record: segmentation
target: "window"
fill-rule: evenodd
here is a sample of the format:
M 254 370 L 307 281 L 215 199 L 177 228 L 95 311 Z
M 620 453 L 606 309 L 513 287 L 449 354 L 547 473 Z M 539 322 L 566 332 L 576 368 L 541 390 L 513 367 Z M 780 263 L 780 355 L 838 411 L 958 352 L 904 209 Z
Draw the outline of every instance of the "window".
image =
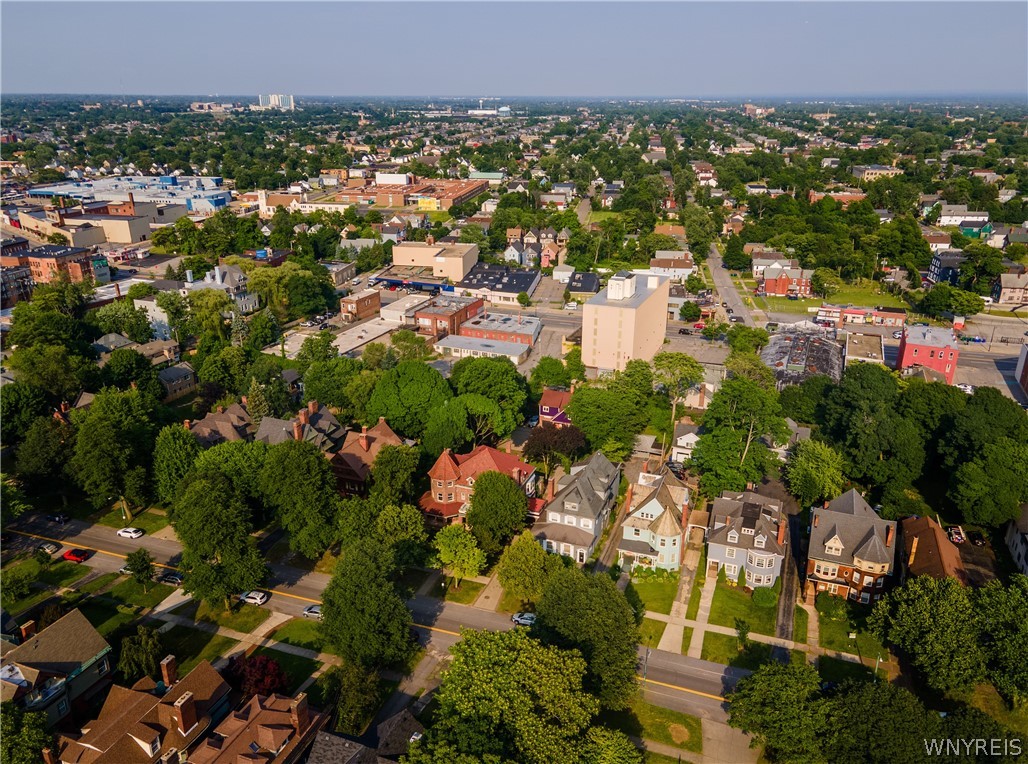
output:
M 726 564 L 724 567 L 727 576 L 731 577 L 737 575 L 738 571 L 738 566 L 735 564 Z
M 155 756 L 158 752 L 160 748 L 160 741 L 159 737 L 158 737 L 151 741 L 150 748 L 150 755 Z
M 448 493 L 447 496 L 447 501 L 449 502 L 453 501 L 453 495 L 452 493 Z
M 475 479 L 471 477 L 470 476 L 467 480 L 468 487 L 469 486 L 473 486 L 475 481 Z
M 739 537 L 738 533 L 733 530 L 729 532 L 728 536 L 728 540 L 730 543 L 734 543 L 738 542 Z
M 764 549 L 766 540 L 764 536 L 760 536 L 754 539 L 754 547 Z
M 820 562 L 815 562 L 815 574 L 827 578 L 833 578 L 837 576 L 838 572 L 838 566 Z
M 566 515 L 564 518 L 564 524 L 571 525 L 573 526 L 577 524 L 577 518 L 573 515 Z
M 869 592 L 865 591 L 860 594 L 860 602 L 865 604 L 869 602 L 870 597 Z
M 62 698 L 57 706 L 57 711 L 59 715 L 63 716 L 69 712 L 69 706 L 67 698 Z
M 584 563 L 585 561 L 585 550 L 583 549 L 578 549 L 577 559 L 579 563 Z
M 837 556 L 841 555 L 842 548 L 834 539 L 827 544 L 826 545 L 825 550 L 826 554 Z
M 560 514 L 556 512 L 549 512 L 547 518 L 549 522 L 560 522 Z
M 592 521 L 586 518 L 582 518 L 579 523 L 580 527 L 587 530 L 591 530 L 593 525 Z
M 726 558 L 732 559 L 736 557 L 736 548 L 726 548 Z
M 884 582 L 884 577 L 883 577 L 876 579 L 875 586 L 882 589 Z
M 754 529 L 748 528 L 743 528 L 743 534 L 748 535 L 754 535 Z
M 636 528 L 634 529 L 633 530 L 633 536 L 635 537 L 639 537 L 640 535 L 640 529 Z
M 109 659 L 104 656 L 98 664 L 98 675 L 102 676 L 109 672 Z
M 860 573 L 854 570 L 853 575 L 853 583 L 858 585 L 860 584 L 862 579 Z

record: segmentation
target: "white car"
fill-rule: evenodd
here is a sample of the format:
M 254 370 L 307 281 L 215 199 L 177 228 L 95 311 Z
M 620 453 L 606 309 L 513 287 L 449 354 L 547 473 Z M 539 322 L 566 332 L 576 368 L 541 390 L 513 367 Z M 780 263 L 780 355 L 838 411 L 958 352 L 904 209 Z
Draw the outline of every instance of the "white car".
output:
M 535 623 L 537 616 L 533 613 L 517 613 L 512 616 L 512 620 L 516 625 L 530 627 Z
M 322 613 L 321 604 L 311 605 L 304 609 L 302 615 L 306 618 L 314 618 L 318 620 L 322 620 Z
M 893 331 L 892 337 L 895 339 L 902 339 L 903 335 L 903 331 L 899 330 L 894 332 Z
M 270 596 L 268 593 L 260 590 L 254 590 L 245 593 L 240 596 L 240 601 L 247 604 L 258 605 L 256 606 L 262 605 L 267 602 Z
M 135 539 L 141 538 L 145 532 L 141 529 L 130 527 L 117 530 L 117 535 L 124 538 Z

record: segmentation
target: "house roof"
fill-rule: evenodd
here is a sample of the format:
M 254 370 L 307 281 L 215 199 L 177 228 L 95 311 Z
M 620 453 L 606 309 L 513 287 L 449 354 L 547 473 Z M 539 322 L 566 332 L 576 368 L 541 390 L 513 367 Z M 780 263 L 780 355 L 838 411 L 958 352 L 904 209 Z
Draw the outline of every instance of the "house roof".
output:
M 327 720 L 327 715 L 310 711 L 306 705 L 306 697 L 302 694 L 295 699 L 278 694 L 267 696 L 254 696 L 238 710 L 229 714 L 217 727 L 215 734 L 205 739 L 189 756 L 189 764 L 243 764 L 247 762 L 267 762 L 292 760 L 289 755 L 300 749 L 305 740 L 310 741 Z M 299 726 L 294 724 L 291 709 L 296 704 L 302 704 L 304 715 L 298 715 Z
M 30 637 L 21 644 L 6 651 L 2 656 L 3 664 L 15 664 L 20 668 L 22 676 L 33 685 L 40 675 L 67 676 L 102 653 L 110 650 L 110 646 L 78 609 L 74 609 L 45 629 Z
M 413 715 L 408 709 L 404 709 L 381 722 L 376 729 L 378 740 L 378 752 L 382 757 L 397 758 L 406 754 L 411 742 L 412 737 L 423 735 L 425 728 Z
M 572 393 L 567 390 L 560 390 L 552 388 L 545 388 L 540 399 L 540 406 L 551 409 L 564 410 L 571 399 Z
M 551 506 L 566 514 L 573 514 L 594 519 L 598 518 L 605 508 L 606 504 L 605 498 L 613 481 L 617 476 L 619 468 L 608 460 L 601 452 L 596 452 L 587 463 L 578 467 L 572 467 L 572 474 L 563 476 L 559 482 L 559 489 L 551 502 L 547 505 L 547 509 Z M 568 509 L 568 503 L 575 505 L 577 509 Z
M 904 556 L 909 574 L 913 576 L 926 575 L 940 579 L 952 576 L 965 585 L 968 581 L 966 571 L 962 562 L 958 548 L 950 541 L 942 527 L 929 516 L 905 518 L 900 524 L 903 536 Z
M 307 764 L 377 764 L 380 760 L 375 751 L 355 741 L 323 731 L 319 731 L 315 739 L 314 744 L 307 759 Z
M 332 461 L 345 465 L 359 480 L 366 480 L 375 459 L 383 446 L 388 445 L 400 446 L 404 443 L 389 426 L 384 417 L 380 417 L 378 423 L 370 428 L 365 428 L 361 432 L 351 431 L 346 434 L 342 445 Z
M 815 508 L 812 513 L 812 525 L 808 554 L 810 558 L 835 562 L 842 564 L 852 564 L 855 557 L 873 563 L 893 565 L 896 542 L 889 538 L 890 530 L 894 537 L 897 522 L 882 519 L 855 490 L 851 490 L 829 502 L 827 507 Z M 825 546 L 836 536 L 843 546 L 841 555 L 826 555 Z
M 202 419 L 191 424 L 190 429 L 201 442 L 207 445 L 212 445 L 225 441 L 233 441 L 246 439 L 252 430 L 252 422 L 248 413 L 240 404 L 233 404 L 222 411 L 210 412 Z
M 713 502 L 710 514 L 708 542 L 743 549 L 756 549 L 755 540 L 763 535 L 765 540 L 763 550 L 775 554 L 784 555 L 786 546 L 778 544 L 779 524 L 787 521 L 782 512 L 782 503 L 778 500 L 750 491 L 742 492 L 725 492 Z M 730 541 L 729 536 L 734 530 L 738 535 L 736 541 Z M 754 533 L 744 532 L 750 530 Z
M 166 368 L 158 372 L 159 381 L 169 384 L 186 379 L 191 379 L 194 373 L 192 368 L 186 361 Z

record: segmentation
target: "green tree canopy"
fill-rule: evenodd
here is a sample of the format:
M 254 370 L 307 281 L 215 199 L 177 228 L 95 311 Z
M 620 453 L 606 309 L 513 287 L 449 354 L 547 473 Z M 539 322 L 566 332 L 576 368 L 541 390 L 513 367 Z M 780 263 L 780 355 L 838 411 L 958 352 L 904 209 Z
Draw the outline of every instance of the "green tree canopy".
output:
M 461 524 L 451 524 L 440 530 L 432 541 L 441 564 L 450 571 L 455 580 L 455 585 L 458 589 L 461 581 L 466 578 L 478 575 L 486 565 L 486 555 L 478 546 L 476 538 L 467 527 Z
M 509 475 L 493 471 L 487 471 L 477 476 L 467 515 L 467 521 L 481 548 L 487 555 L 497 555 L 508 541 L 525 527 L 527 512 L 527 498 L 521 486 Z
M 335 479 L 331 467 L 318 447 L 305 441 L 287 440 L 269 448 L 258 482 L 265 503 L 274 510 L 281 525 L 288 533 L 290 548 L 313 560 L 321 556 L 332 542 L 334 519 L 339 507 Z
M 454 395 L 438 370 L 417 361 L 405 361 L 384 373 L 375 386 L 367 405 L 367 415 L 372 421 L 383 416 L 395 431 L 407 437 L 420 438 L 424 433 L 426 424 L 432 411 L 441 406 Z

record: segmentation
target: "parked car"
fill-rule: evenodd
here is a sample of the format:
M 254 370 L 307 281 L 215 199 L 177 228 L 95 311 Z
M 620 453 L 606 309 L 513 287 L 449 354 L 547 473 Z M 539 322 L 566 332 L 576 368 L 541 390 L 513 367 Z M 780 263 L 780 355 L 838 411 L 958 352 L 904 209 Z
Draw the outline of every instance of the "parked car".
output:
M 904 332 L 901 330 L 897 330 L 892 333 L 892 335 L 893 339 L 902 339 Z
M 130 539 L 136 539 L 140 538 L 144 535 L 144 531 L 142 529 L 131 527 L 126 527 L 117 531 L 117 536 Z
M 734 310 L 731 308 L 726 308 L 726 309 L 725 313 L 729 315 L 734 314 Z
M 61 556 L 66 560 L 78 563 L 82 563 L 89 558 L 90 554 L 87 550 L 79 549 L 69 549 Z
M 47 520 L 51 522 L 63 525 L 69 521 L 69 516 L 61 513 L 51 514 L 47 516 Z
M 537 617 L 534 613 L 530 613 L 520 612 L 522 613 L 517 613 L 512 616 L 512 620 L 516 625 L 530 627 L 535 623 Z
M 270 597 L 269 593 L 259 590 L 253 590 L 240 595 L 240 601 L 247 604 L 251 604 L 259 606 L 267 602 Z
M 973 531 L 968 534 L 968 536 L 972 544 L 976 546 L 985 546 L 985 538 L 983 534 L 977 531 Z
M 726 302 L 722 302 L 721 305 L 721 307 L 725 307 L 726 308 L 728 307 L 728 303 Z
M 59 544 L 52 542 L 44 542 L 35 547 L 39 550 L 51 555 L 57 552 L 61 548 Z
M 124 565 L 119 569 L 118 573 L 121 575 L 131 575 L 133 572 L 128 565 Z
M 678 334 L 683 335 L 691 335 L 693 331 L 687 328 L 681 328 L 678 330 Z
M 706 324 L 703 322 L 698 322 L 693 325 L 693 328 L 698 330 L 702 330 L 706 328 Z
M 729 322 L 734 323 L 739 323 L 743 322 L 743 318 L 740 316 L 732 315 L 728 317 Z
M 539 424 L 539 419 L 538 415 L 534 415 L 529 417 L 526 422 L 527 426 L 532 427 L 537 427 Z
M 354 285 L 358 285 L 361 283 L 362 279 L 358 277 L 351 280 L 351 284 Z
M 303 617 L 308 618 L 314 618 L 318 620 L 322 620 L 322 606 L 319 604 L 307 606 L 302 613 Z
M 578 311 L 578 302 L 569 302 L 565 304 L 564 309 L 570 311 Z
M 960 544 L 964 543 L 965 539 L 961 526 L 954 526 L 947 529 L 947 533 L 952 543 L 956 544 Z
M 184 575 L 176 571 L 167 571 L 158 578 L 159 582 L 175 586 L 181 586 L 184 581 Z
M 322 323 L 319 327 L 319 330 L 325 330 L 329 329 L 329 325 L 326 321 L 326 323 Z

